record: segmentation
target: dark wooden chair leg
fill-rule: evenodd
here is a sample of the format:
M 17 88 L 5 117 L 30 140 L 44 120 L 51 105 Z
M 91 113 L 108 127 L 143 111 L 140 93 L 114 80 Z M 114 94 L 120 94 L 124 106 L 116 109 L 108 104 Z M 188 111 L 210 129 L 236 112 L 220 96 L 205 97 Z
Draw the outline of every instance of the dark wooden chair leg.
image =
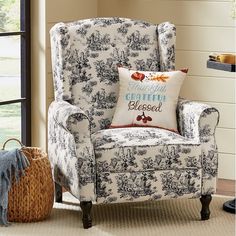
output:
M 208 220 L 210 216 L 210 212 L 209 205 L 212 199 L 212 196 L 210 195 L 202 195 L 200 199 L 202 205 L 201 216 L 201 220 Z
M 62 188 L 59 184 L 55 182 L 55 201 L 59 203 L 62 203 Z
M 81 203 L 80 201 L 80 205 L 82 210 L 83 217 L 82 215 L 82 220 L 84 229 L 88 229 L 88 228 L 92 227 L 92 220 L 91 216 L 92 202 L 90 201 L 82 201 Z

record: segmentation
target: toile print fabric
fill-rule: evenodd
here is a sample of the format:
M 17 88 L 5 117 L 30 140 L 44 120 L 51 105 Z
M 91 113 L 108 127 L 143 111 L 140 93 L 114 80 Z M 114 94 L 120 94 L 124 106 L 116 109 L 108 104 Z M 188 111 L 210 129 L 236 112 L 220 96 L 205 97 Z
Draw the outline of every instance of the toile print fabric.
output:
M 138 71 L 120 67 L 118 68 L 120 85 L 118 101 L 112 121 L 111 128 L 132 127 L 151 127 L 162 128 L 177 132 L 176 109 L 181 86 L 186 76 L 186 71 L 170 71 L 166 72 L 146 71 Z
M 159 25 L 155 25 L 144 22 L 121 18 L 101 18 L 99 19 L 83 20 L 69 24 L 59 23 L 51 29 L 52 60 L 55 94 L 55 100 L 66 100 L 73 104 L 78 106 L 87 114 L 90 119 L 92 132 L 109 127 L 115 110 L 118 97 L 119 87 L 119 78 L 117 66 L 123 66 L 139 70 L 160 71 L 168 71 L 174 69 L 174 64 L 175 30 L 175 26 L 167 22 Z
M 98 172 L 123 172 L 146 171 L 173 169 L 201 168 L 201 148 L 200 143 L 196 142 L 195 143 L 190 140 L 168 130 L 152 128 L 121 128 L 119 129 L 114 129 L 102 130 L 92 135 L 92 140 L 94 147 L 97 169 Z
M 216 187 L 216 182 L 218 170 L 218 151 L 215 137 L 215 133 L 216 127 L 219 121 L 219 113 L 217 109 L 208 105 L 197 102 L 186 100 L 181 98 L 178 103 L 177 110 L 177 116 L 179 127 L 180 134 L 185 137 L 189 138 L 198 142 L 201 144 L 201 153 L 202 175 L 202 194 L 211 194 L 215 193 Z
M 154 171 L 126 172 L 128 173 L 99 173 L 97 179 L 97 203 L 113 203 L 117 202 L 140 201 L 154 200 L 176 198 L 184 197 L 191 198 L 196 198 L 201 196 L 201 169 L 190 169 L 176 170 L 172 170 Z
M 51 161 L 54 180 L 69 190 L 70 190 L 73 195 L 84 201 L 95 201 L 95 184 L 96 176 L 94 151 L 90 136 L 90 123 L 87 116 L 80 108 L 70 104 L 65 101 L 52 102 L 49 108 L 48 115 L 48 155 Z
M 218 111 L 210 106 L 186 100 L 178 100 L 177 109 L 177 125 L 179 133 L 152 127 L 138 127 L 109 129 L 117 105 L 119 86 L 118 66 L 122 66 L 139 71 L 167 71 L 174 70 L 175 60 L 175 26 L 167 22 L 156 25 L 141 21 L 122 18 L 97 18 L 68 23 L 59 23 L 50 30 L 51 37 L 52 59 L 55 99 L 49 107 L 48 116 L 48 153 L 51 163 L 55 182 L 66 188 L 81 201 L 94 201 L 102 203 L 152 200 L 183 197 L 198 197 L 204 194 L 214 193 L 217 174 L 218 160 L 215 136 L 215 130 L 219 117 Z

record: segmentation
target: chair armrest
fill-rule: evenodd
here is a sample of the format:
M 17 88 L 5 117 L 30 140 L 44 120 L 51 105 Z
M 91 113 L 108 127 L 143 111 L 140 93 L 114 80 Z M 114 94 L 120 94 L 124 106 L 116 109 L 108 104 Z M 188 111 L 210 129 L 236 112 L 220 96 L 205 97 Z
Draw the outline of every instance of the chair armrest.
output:
M 95 201 L 95 181 L 96 177 L 95 168 L 95 159 L 93 145 L 91 139 L 90 121 L 84 111 L 77 107 L 65 101 L 53 101 L 50 105 L 48 113 L 48 154 L 52 167 L 55 181 L 68 190 L 81 201 Z
M 208 105 L 196 102 L 180 99 L 177 106 L 177 116 L 180 134 L 188 138 L 192 138 L 196 141 L 201 143 L 201 147 L 202 177 L 202 195 L 211 194 L 215 193 L 216 187 L 216 181 L 218 169 L 218 154 L 217 147 L 215 139 L 215 130 L 217 125 L 219 121 L 219 114 L 218 110 Z
M 205 104 L 197 102 L 187 100 L 183 99 L 179 99 L 177 106 L 177 115 L 179 130 L 181 135 L 186 137 L 194 139 L 202 143 L 208 142 L 210 139 L 210 137 L 214 136 L 216 127 L 219 121 L 219 113 L 217 109 Z
M 80 134 L 88 134 L 90 137 L 90 122 L 88 117 L 83 110 L 76 106 L 72 105 L 69 103 L 65 101 L 56 101 L 52 102 L 49 108 L 49 116 L 60 126 L 68 131 L 74 136 L 76 144 L 79 140 L 78 139 L 79 132 Z

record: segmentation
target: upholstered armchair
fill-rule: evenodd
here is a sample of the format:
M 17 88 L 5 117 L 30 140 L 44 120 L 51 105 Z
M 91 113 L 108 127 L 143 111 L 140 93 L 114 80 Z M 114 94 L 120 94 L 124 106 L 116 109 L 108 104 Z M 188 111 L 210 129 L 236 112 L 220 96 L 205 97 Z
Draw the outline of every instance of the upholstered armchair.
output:
M 97 204 L 183 198 L 200 198 L 202 204 L 201 215 L 202 220 L 208 220 L 210 215 L 209 207 L 211 196 L 216 190 L 216 184 L 218 157 L 215 135 L 215 130 L 218 123 L 219 115 L 216 109 L 204 104 L 179 98 L 176 110 L 178 133 L 166 129 L 147 127 L 109 128 L 116 108 L 119 88 L 119 79 L 117 66 L 121 65 L 135 70 L 158 71 L 170 71 L 175 69 L 175 46 L 176 30 L 174 25 L 168 22 L 156 25 L 141 21 L 122 18 L 96 18 L 69 23 L 58 23 L 50 30 L 51 40 L 52 60 L 55 100 L 51 103 L 48 113 L 48 153 L 52 166 L 56 192 L 56 201 L 62 201 L 62 186 L 79 199 L 83 214 L 83 225 L 85 229 L 92 226 L 91 214 L 92 202 Z

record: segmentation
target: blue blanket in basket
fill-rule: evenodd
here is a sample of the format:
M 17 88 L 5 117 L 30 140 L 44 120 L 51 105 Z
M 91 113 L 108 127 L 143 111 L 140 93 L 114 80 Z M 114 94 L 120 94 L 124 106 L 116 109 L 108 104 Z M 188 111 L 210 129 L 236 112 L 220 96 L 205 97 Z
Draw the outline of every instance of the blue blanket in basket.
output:
M 10 190 L 11 184 L 12 179 L 15 177 L 16 181 L 18 181 L 20 176 L 25 174 L 24 173 L 24 169 L 29 166 L 29 162 L 26 156 L 18 149 L 14 149 L 9 151 L 4 150 L 0 150 L 0 225 L 4 225 L 8 227 L 9 223 L 7 219 L 8 196 L 8 191 Z

